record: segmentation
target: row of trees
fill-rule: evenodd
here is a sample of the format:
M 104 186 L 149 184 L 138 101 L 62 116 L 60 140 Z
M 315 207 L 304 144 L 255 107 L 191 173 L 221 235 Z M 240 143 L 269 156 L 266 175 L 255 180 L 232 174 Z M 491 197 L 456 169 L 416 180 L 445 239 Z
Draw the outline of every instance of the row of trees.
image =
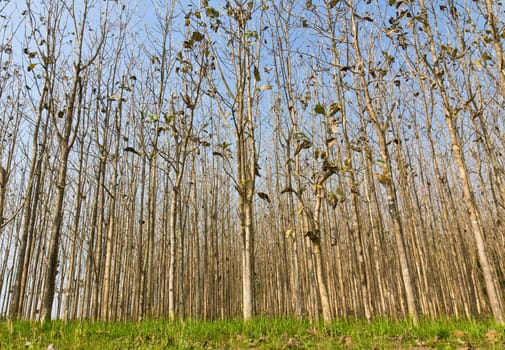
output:
M 502 324 L 505 283 L 505 157 L 505 62 L 502 43 L 505 37 L 502 6 L 490 0 L 468 3 L 426 0 L 310 1 L 255 1 L 199 2 L 155 1 L 147 7 L 142 2 L 85 0 L 81 2 L 51 0 L 21 4 L 6 0 L 1 4 L 0 97 L 3 113 L 0 125 L 0 315 L 45 320 L 52 318 L 126 320 L 158 317 L 215 319 L 241 315 L 247 320 L 256 314 L 320 318 L 326 322 L 339 318 L 408 317 L 416 322 L 419 316 L 475 317 L 490 314 Z

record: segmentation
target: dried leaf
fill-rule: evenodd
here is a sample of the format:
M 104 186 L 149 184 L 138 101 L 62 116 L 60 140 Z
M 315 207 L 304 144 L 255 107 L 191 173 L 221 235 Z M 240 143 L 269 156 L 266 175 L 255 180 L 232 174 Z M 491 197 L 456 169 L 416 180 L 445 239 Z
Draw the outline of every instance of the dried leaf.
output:
M 296 192 L 293 188 L 289 187 L 288 187 L 284 189 L 280 192 L 281 194 L 288 193 L 296 193 Z
M 133 153 L 137 155 L 141 155 L 139 154 L 141 153 L 134 148 L 129 146 L 124 149 L 125 152 L 129 152 Z
M 486 334 L 486 338 L 487 342 L 491 343 L 495 343 L 499 341 L 500 339 L 500 334 L 497 330 L 491 329 L 493 330 L 489 330 Z
M 327 138 L 326 143 L 327 147 L 330 148 L 333 146 L 335 146 L 338 142 L 336 138 L 333 137 L 328 139 Z
M 375 173 L 375 176 L 378 181 L 382 184 L 386 186 L 387 185 L 391 183 L 391 177 L 387 175 L 378 173 Z
M 218 156 L 224 159 L 226 158 L 223 154 L 223 153 L 215 151 L 211 154 L 214 156 Z
M 267 194 L 263 192 L 257 192 L 257 194 L 261 199 L 265 200 L 269 203 L 271 203 L 271 201 L 268 195 L 269 194 Z
M 347 336 L 344 336 L 342 340 L 344 345 L 347 346 L 352 346 L 353 344 L 352 338 L 351 337 L 346 335 Z

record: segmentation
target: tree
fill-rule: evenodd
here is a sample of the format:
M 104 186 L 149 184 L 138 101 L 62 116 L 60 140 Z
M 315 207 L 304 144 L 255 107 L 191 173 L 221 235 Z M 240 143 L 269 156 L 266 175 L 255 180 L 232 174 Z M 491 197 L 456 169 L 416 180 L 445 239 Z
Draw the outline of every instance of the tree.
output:
M 61 102 L 65 105 L 58 105 L 56 96 L 50 96 L 48 103 L 49 114 L 58 138 L 59 155 L 60 159 L 56 186 L 57 191 L 49 243 L 47 271 L 45 282 L 45 288 L 40 318 L 45 321 L 50 320 L 52 312 L 56 279 L 59 249 L 63 218 L 63 205 L 67 178 L 68 161 L 69 155 L 76 138 L 81 116 L 83 103 L 83 91 L 85 87 L 85 73 L 96 57 L 102 43 L 98 41 L 96 52 L 91 52 L 89 57 L 85 58 L 83 50 L 87 16 L 90 4 L 85 0 L 80 18 L 82 22 L 78 22 L 79 17 L 74 6 L 68 8 L 58 0 L 48 2 L 47 7 L 48 20 L 45 24 L 45 28 L 48 34 L 46 44 L 47 51 L 39 47 L 39 55 L 44 58 L 45 76 L 46 81 L 55 77 L 52 67 L 57 65 L 59 59 L 56 55 L 56 47 L 61 41 L 58 35 L 61 17 L 65 11 L 69 11 L 72 19 L 74 20 L 76 43 L 72 65 L 72 77 L 69 85 L 63 87 L 66 94 L 65 99 Z M 30 17 L 34 18 L 33 8 L 29 7 Z M 34 25 L 31 33 L 36 34 Z M 64 119 L 61 123 L 59 119 Z
M 476 203 L 474 191 L 472 187 L 463 149 L 463 144 L 457 124 L 457 119 L 460 112 L 450 103 L 451 99 L 445 81 L 446 70 L 438 52 L 436 48 L 436 39 L 432 32 L 428 16 L 428 11 L 424 0 L 420 0 L 419 4 L 421 13 L 420 22 L 427 36 L 428 46 L 432 61 L 430 69 L 433 74 L 433 79 L 440 92 L 445 122 L 449 133 L 451 144 L 451 148 L 458 171 L 459 178 L 463 192 L 463 199 L 469 215 L 470 223 L 476 246 L 479 260 L 492 312 L 497 322 L 501 324 L 505 323 L 500 298 L 495 285 L 491 267 L 488 258 L 483 237 L 481 216 Z
M 381 173 L 376 174 L 377 180 L 386 188 L 387 202 L 387 207 L 393 223 L 393 228 L 400 265 L 402 278 L 407 301 L 408 311 L 409 316 L 416 324 L 418 319 L 417 309 L 413 284 L 404 241 L 404 229 L 401 219 L 400 212 L 395 187 L 392 176 L 392 162 L 390 157 L 385 133 L 388 123 L 376 108 L 373 101 L 369 88 L 366 71 L 367 67 L 361 52 L 358 30 L 358 20 L 355 10 L 354 4 L 350 3 L 349 8 L 352 43 L 356 60 L 358 84 L 361 90 L 364 107 L 371 121 L 375 128 L 378 141 L 381 165 Z
M 242 295 L 243 317 L 246 321 L 255 315 L 254 248 L 255 233 L 254 220 L 254 200 L 258 161 L 257 147 L 255 134 L 257 126 L 258 103 L 261 91 L 268 90 L 268 85 L 260 86 L 260 57 L 263 35 L 261 16 L 263 9 L 263 4 L 256 4 L 252 1 L 233 1 L 227 3 L 225 7 L 229 21 L 229 27 L 220 29 L 228 35 L 222 47 L 217 47 L 214 43 L 211 48 L 217 71 L 217 79 L 212 76 L 209 81 L 219 107 L 222 118 L 231 117 L 235 141 L 236 172 L 235 185 L 239 199 L 240 232 L 242 241 L 241 248 L 242 270 Z M 215 30 L 219 30 L 223 23 L 219 18 L 220 13 L 205 1 L 204 10 Z M 227 74 L 228 70 L 234 73 L 232 77 Z

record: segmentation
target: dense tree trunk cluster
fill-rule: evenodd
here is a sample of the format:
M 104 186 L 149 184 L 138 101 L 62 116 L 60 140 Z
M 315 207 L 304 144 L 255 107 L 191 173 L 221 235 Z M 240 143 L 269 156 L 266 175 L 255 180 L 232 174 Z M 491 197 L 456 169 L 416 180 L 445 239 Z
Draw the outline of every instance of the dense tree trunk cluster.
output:
M 0 318 L 140 320 L 146 318 L 251 318 L 256 315 L 310 317 L 328 322 L 338 318 L 395 318 L 493 316 L 498 323 L 504 323 L 505 281 L 505 108 L 504 14 L 500 3 L 488 0 L 468 2 L 423 0 L 320 1 L 249 0 L 179 2 L 175 1 L 70 1 L 56 0 L 20 2 L 7 0 L 0 8 Z

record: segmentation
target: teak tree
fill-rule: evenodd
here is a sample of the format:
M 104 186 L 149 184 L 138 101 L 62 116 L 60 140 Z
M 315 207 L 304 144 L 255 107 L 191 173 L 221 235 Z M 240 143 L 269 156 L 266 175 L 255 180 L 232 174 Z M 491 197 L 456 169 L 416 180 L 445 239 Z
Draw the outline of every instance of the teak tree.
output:
M 67 7 L 63 2 L 57 0 L 46 3 L 47 21 L 42 24 L 45 28 L 47 35 L 40 40 L 46 42 L 47 52 L 41 46 L 38 53 L 42 58 L 42 62 L 45 72 L 44 79 L 48 80 L 61 79 L 57 75 L 57 71 L 53 68 L 65 59 L 57 56 L 62 39 L 59 35 L 63 15 L 67 10 L 73 20 L 72 25 L 75 31 L 74 55 L 70 57 L 72 70 L 72 74 L 69 85 L 61 87 L 65 93 L 64 100 L 55 95 L 56 91 L 55 82 L 51 81 L 48 97 L 43 106 L 47 106 L 48 113 L 57 135 L 59 151 L 59 163 L 58 174 L 56 182 L 57 192 L 48 249 L 48 259 L 44 293 L 40 315 L 40 319 L 45 321 L 51 319 L 56 281 L 59 249 L 62 232 L 63 212 L 63 207 L 66 185 L 69 154 L 76 139 L 83 108 L 84 97 L 83 92 L 86 82 L 86 72 L 97 56 L 102 44 L 105 32 L 97 43 L 97 47 L 92 50 L 86 58 L 83 51 L 85 43 L 86 24 L 89 3 L 85 1 L 80 15 L 74 5 Z M 34 22 L 31 30 L 34 35 L 40 31 Z M 37 15 L 29 6 L 30 18 L 35 19 Z
M 437 50 L 437 41 L 433 32 L 430 24 L 427 6 L 424 0 L 420 0 L 419 4 L 421 16 L 419 20 L 422 27 L 426 34 L 427 43 L 431 58 L 431 63 L 426 58 L 424 61 L 429 67 L 432 74 L 432 79 L 438 89 L 442 103 L 445 122 L 449 133 L 452 153 L 457 167 L 459 179 L 462 187 L 464 203 L 469 214 L 470 226 L 474 237 L 486 290 L 493 315 L 496 321 L 501 324 L 505 323 L 501 302 L 501 298 L 496 286 L 485 245 L 483 232 L 481 215 L 476 202 L 475 195 L 465 158 L 463 147 L 463 142 L 457 121 L 460 112 L 451 102 L 450 89 L 445 81 L 446 67 L 443 57 Z M 493 27 L 494 19 L 492 14 L 490 17 Z M 453 16 L 457 16 L 456 9 L 453 9 Z M 499 67 L 503 67 L 503 61 L 499 63 Z M 498 56 L 500 49 L 496 47 Z M 504 72 L 500 72 L 500 77 L 503 73 Z
M 235 141 L 235 161 L 236 165 L 235 184 L 239 199 L 239 212 L 241 237 L 242 283 L 242 310 L 243 318 L 247 320 L 252 318 L 255 314 L 255 271 L 254 267 L 255 245 L 255 221 L 254 198 L 256 187 L 256 177 L 258 173 L 258 159 L 256 134 L 260 92 L 269 89 L 268 85 L 258 86 L 261 79 L 260 70 L 260 58 L 263 36 L 261 14 L 264 6 L 253 1 L 228 1 L 225 7 L 226 15 L 221 16 L 230 24 L 225 28 L 218 11 L 211 6 L 205 0 L 203 9 L 208 17 L 214 30 L 226 33 L 225 42 L 221 39 L 222 47 L 218 47 L 216 43 L 212 42 L 211 47 L 217 69 L 217 75 L 211 76 L 210 81 L 212 92 L 219 104 L 220 112 L 223 118 L 231 117 Z M 233 72 L 231 78 L 227 71 Z
M 379 147 L 381 166 L 381 173 L 376 174 L 377 180 L 386 188 L 388 211 L 391 217 L 397 250 L 400 264 L 401 274 L 407 302 L 409 316 L 416 324 L 418 320 L 418 314 L 414 289 L 404 239 L 404 228 L 401 219 L 400 211 L 395 186 L 392 175 L 392 161 L 389 152 L 386 137 L 386 129 L 388 126 L 388 116 L 381 116 L 381 111 L 378 111 L 369 89 L 369 82 L 367 78 L 367 67 L 366 62 L 362 54 L 362 50 L 358 32 L 359 24 L 359 19 L 355 12 L 355 6 L 353 2 L 349 3 L 350 27 L 353 48 L 356 61 L 356 74 L 364 106 L 369 118 L 375 129 Z
M 239 0 L 177 1 L 99 1 L 32 0 L 25 3 L 4 0 L 0 6 L 0 186 L 0 318 L 48 319 L 139 320 L 149 318 L 213 319 L 294 316 L 329 321 L 340 318 L 390 318 L 489 317 L 502 323 L 505 280 L 505 186 L 505 138 L 503 119 L 503 16 L 499 16 L 499 2 L 406 0 L 336 1 Z

